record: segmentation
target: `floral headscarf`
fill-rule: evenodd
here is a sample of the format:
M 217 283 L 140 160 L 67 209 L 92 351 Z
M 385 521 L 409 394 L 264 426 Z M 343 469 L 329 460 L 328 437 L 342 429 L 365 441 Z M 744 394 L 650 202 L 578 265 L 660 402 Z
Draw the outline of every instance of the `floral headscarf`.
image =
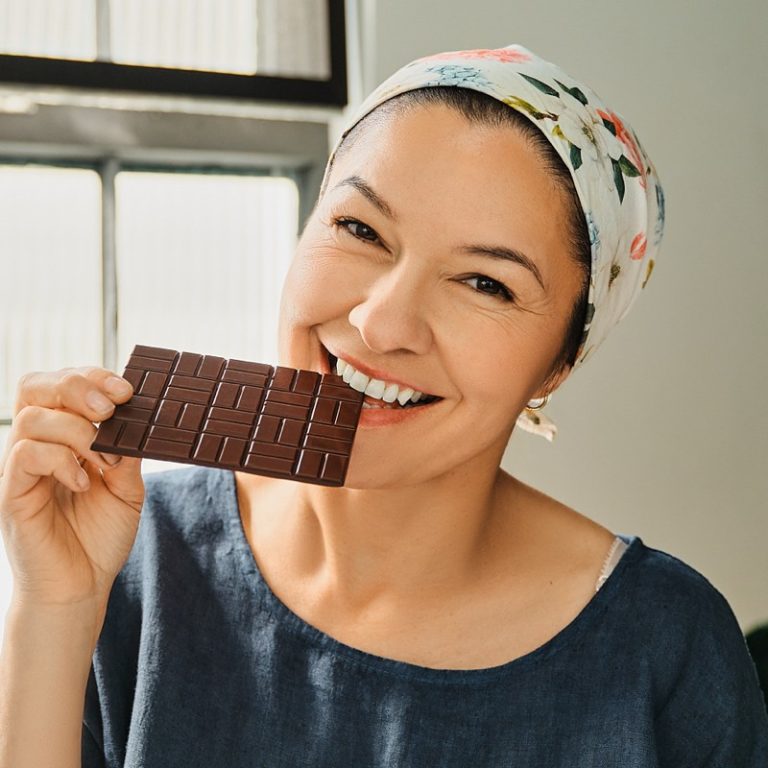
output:
M 517 44 L 502 48 L 447 52 L 420 58 L 401 68 L 374 90 L 357 109 L 333 149 L 326 174 L 341 141 L 358 122 L 380 104 L 401 93 L 426 87 L 451 86 L 476 90 L 492 96 L 529 118 L 545 135 L 569 169 L 585 215 L 591 243 L 591 265 L 586 320 L 574 369 L 589 357 L 630 308 L 651 276 L 664 228 L 664 194 L 655 169 L 631 127 L 621 116 L 609 109 L 594 91 L 570 77 L 559 67 Z M 553 440 L 557 427 L 539 411 L 523 410 L 517 421 L 518 427 Z

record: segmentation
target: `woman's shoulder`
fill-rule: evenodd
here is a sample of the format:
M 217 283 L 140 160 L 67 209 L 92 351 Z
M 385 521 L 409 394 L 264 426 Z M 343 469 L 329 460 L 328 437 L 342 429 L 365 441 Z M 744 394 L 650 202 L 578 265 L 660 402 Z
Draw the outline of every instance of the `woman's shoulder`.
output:
M 629 549 L 634 551 L 633 563 L 625 587 L 626 593 L 632 595 L 632 601 L 638 609 L 665 615 L 670 619 L 668 627 L 680 624 L 681 617 L 690 617 L 696 626 L 706 622 L 709 627 L 738 625 L 732 609 L 725 596 L 704 574 L 678 556 L 646 544 L 640 536 L 623 534 L 623 538 L 629 545 Z
M 599 617 L 593 628 L 606 650 L 634 659 L 645 658 L 664 700 L 678 699 L 678 707 L 685 707 L 686 696 L 695 697 L 711 686 L 723 692 L 722 708 L 727 709 L 730 701 L 743 695 L 753 699 L 758 687 L 756 674 L 739 622 L 727 598 L 703 573 L 679 556 L 647 544 L 639 535 L 621 533 L 619 537 L 627 546 L 614 571 L 601 589 Z M 676 708 L 670 704 L 669 713 Z
M 727 627 L 731 631 L 738 625 L 728 601 L 704 574 L 681 558 L 663 549 L 650 546 L 638 535 L 613 532 L 591 518 L 536 489 L 510 477 L 505 490 L 507 502 L 523 508 L 529 545 L 541 566 L 553 571 L 557 568 L 572 579 L 579 573 L 585 595 L 589 584 L 597 581 L 609 557 L 613 554 L 613 569 L 602 589 L 611 581 L 620 582 L 611 588 L 613 602 L 612 611 L 615 618 L 624 610 L 631 624 L 645 623 L 648 628 L 659 627 L 668 637 L 676 631 L 688 637 L 705 615 L 711 627 Z M 616 561 L 616 538 L 623 542 L 621 557 Z M 515 535 L 509 534 L 510 548 L 514 547 Z
M 602 648 L 606 656 L 648 671 L 655 690 L 655 716 L 660 739 L 678 744 L 680 728 L 691 726 L 693 711 L 722 743 L 726 733 L 755 734 L 755 728 L 768 726 L 756 671 L 737 618 L 728 600 L 706 575 L 680 557 L 648 544 L 638 535 L 621 533 L 619 537 L 627 546 L 621 559 L 601 590 L 589 628 L 596 646 Z M 703 736 L 691 734 L 691 744 Z
M 637 634 L 631 641 L 636 648 L 643 648 L 655 669 L 661 704 L 655 714 L 658 744 L 672 764 L 682 764 L 691 758 L 690 745 L 697 744 L 713 765 L 760 765 L 768 751 L 768 719 L 756 669 L 737 619 L 726 597 L 705 575 L 677 556 L 647 545 L 638 537 L 632 537 L 637 557 L 626 584 L 632 607 L 632 622 Z

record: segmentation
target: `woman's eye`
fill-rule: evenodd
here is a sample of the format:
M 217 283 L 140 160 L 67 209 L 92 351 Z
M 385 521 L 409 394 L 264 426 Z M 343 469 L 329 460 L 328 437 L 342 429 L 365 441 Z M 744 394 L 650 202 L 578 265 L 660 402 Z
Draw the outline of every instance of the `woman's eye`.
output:
M 374 230 L 365 224 L 354 219 L 344 218 L 333 219 L 333 224 L 337 227 L 357 238 L 366 242 L 374 242 L 379 238 Z
M 480 275 L 475 275 L 465 280 L 465 282 L 476 281 L 477 284 L 476 291 L 498 298 L 503 301 L 508 302 L 514 301 L 514 296 L 505 285 L 486 276 Z

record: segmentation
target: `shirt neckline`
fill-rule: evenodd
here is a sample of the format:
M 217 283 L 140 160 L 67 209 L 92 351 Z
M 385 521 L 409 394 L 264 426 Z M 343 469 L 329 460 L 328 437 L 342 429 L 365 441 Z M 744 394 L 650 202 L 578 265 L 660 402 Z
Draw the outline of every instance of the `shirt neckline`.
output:
M 246 583 L 270 614 L 292 633 L 301 637 L 311 645 L 353 662 L 360 666 L 405 679 L 434 683 L 472 684 L 487 682 L 529 669 L 546 660 L 561 650 L 570 647 L 607 609 L 618 593 L 626 571 L 640 558 L 647 547 L 638 535 L 616 534 L 629 546 L 607 579 L 572 621 L 539 647 L 523 655 L 493 667 L 473 669 L 447 669 L 427 667 L 370 653 L 345 644 L 305 621 L 280 600 L 265 580 L 248 542 L 240 515 L 234 471 L 208 468 L 212 475 L 208 481 L 215 487 L 210 489 L 213 497 L 223 497 L 227 521 Z

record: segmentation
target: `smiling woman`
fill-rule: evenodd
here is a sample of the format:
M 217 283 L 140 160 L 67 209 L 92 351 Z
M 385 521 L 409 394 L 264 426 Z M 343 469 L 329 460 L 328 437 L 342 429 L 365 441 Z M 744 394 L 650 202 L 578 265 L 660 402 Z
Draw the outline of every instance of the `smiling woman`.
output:
M 412 62 L 375 90 L 360 107 L 330 158 L 319 199 L 301 235 L 282 292 L 278 336 L 280 364 L 326 372 L 333 368 L 366 398 L 343 488 L 331 488 L 197 466 L 147 476 L 144 503 L 136 466 L 89 466 L 95 492 L 65 495 L 86 505 L 64 510 L 88 534 L 89 508 L 95 521 L 82 547 L 67 539 L 53 554 L 76 565 L 50 579 L 52 554 L 25 552 L 27 590 L 91 609 L 22 612 L 13 629 L 9 669 L 68 670 L 68 689 L 85 690 L 82 761 L 84 768 L 108 765 L 267 766 L 483 767 L 764 766 L 768 757 L 768 723 L 756 675 L 737 622 L 725 598 L 696 570 L 634 536 L 617 534 L 501 470 L 501 458 L 515 426 L 552 433 L 538 409 L 626 313 L 650 276 L 663 228 L 663 193 L 652 165 L 629 126 L 590 90 L 523 47 L 451 52 Z M 55 430 L 47 409 L 58 398 L 86 417 L 87 377 L 35 374 L 23 383 L 19 398 L 29 404 L 3 479 L 3 504 L 21 521 L 41 518 L 18 502 L 39 465 L 29 436 Z M 62 613 L 86 635 L 82 648 L 98 637 L 86 686 L 86 655 L 45 641 L 51 622 L 62 627 Z M 61 434 L 91 433 L 85 418 L 58 418 Z M 86 373 L 95 383 L 109 375 L 97 369 Z M 18 672 L 18 700 L 28 691 Z
M 588 271 L 584 252 L 573 254 L 570 228 L 586 231 L 583 216 L 567 218 L 570 198 L 554 183 L 546 165 L 523 132 L 502 123 L 472 123 L 457 109 L 433 102 L 366 124 L 328 171 L 326 187 L 302 235 L 283 293 L 281 354 L 298 365 L 307 358 L 297 344 L 307 343 L 319 351 L 323 347 L 364 375 L 349 382 L 372 398 L 383 382 L 402 379 L 415 390 L 440 397 L 441 402 L 397 422 L 412 432 L 429 429 L 436 442 L 464 448 L 460 456 L 436 452 L 425 459 L 418 441 L 406 439 L 401 462 L 389 464 L 389 472 L 405 471 L 399 481 L 443 474 L 451 464 L 478 461 L 482 450 L 488 463 L 476 476 L 488 477 L 491 465 L 497 466 L 519 413 L 531 399 L 544 397 L 567 376 L 569 368 L 561 363 L 575 306 L 582 305 L 577 334 L 580 342 Z M 359 442 L 350 467 L 350 484 L 355 485 L 356 470 L 368 477 L 368 466 L 379 476 L 385 470 L 378 459 L 391 435 L 376 434 Z M 365 411 L 360 427 L 394 423 L 395 415 Z

